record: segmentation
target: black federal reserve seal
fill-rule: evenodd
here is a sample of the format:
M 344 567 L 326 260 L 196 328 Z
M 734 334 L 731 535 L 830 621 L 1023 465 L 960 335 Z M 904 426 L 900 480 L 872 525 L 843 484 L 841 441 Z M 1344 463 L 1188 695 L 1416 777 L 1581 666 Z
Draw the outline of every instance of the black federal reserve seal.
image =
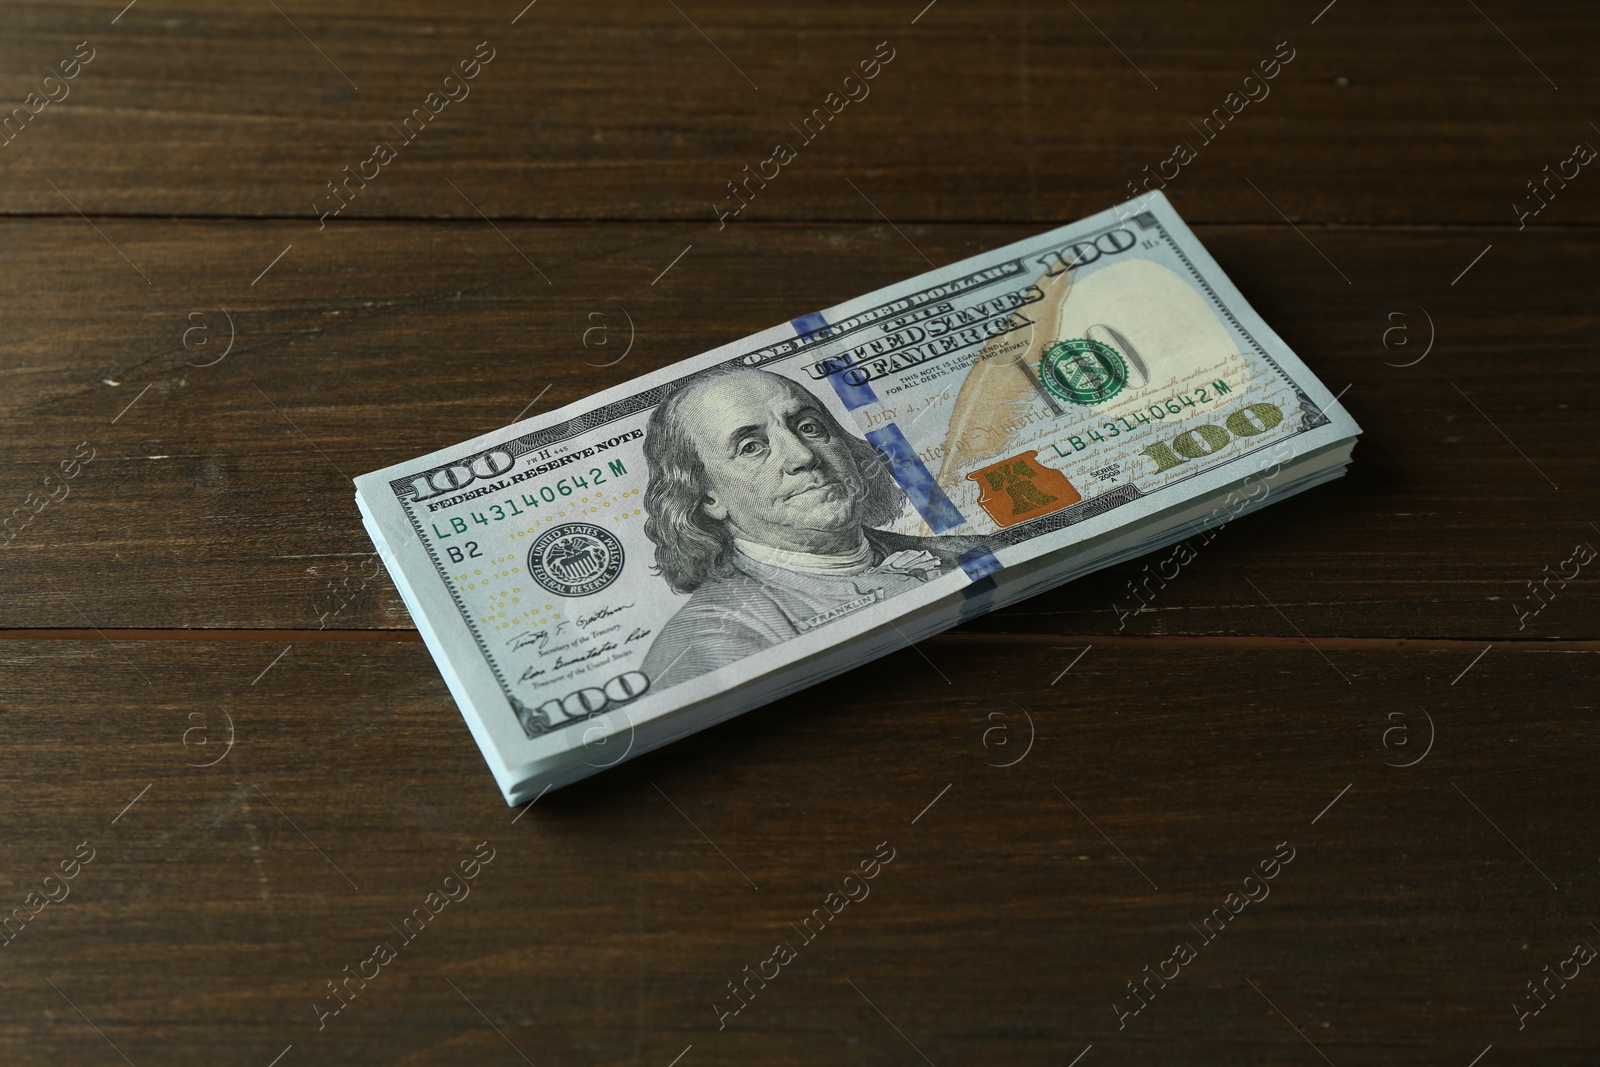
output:
M 547 591 L 566 597 L 585 596 L 599 591 L 610 585 L 623 571 L 624 551 L 620 541 L 609 531 L 589 523 L 569 523 L 551 529 L 540 536 L 530 548 L 527 561 L 528 571 L 537 583 Z
M 1109 400 L 1122 390 L 1129 377 L 1127 364 L 1117 351 L 1103 342 L 1085 338 L 1059 341 L 1047 348 L 1041 361 L 1040 376 L 1047 388 L 1058 397 L 1078 404 L 1093 405 Z

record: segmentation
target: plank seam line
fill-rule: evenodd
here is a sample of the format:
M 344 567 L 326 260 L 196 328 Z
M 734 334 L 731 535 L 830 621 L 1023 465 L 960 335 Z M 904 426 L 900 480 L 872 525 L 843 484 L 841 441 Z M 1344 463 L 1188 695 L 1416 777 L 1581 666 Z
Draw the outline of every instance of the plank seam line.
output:
M 76 628 L 11 628 L 0 628 L 0 641 L 129 641 L 158 642 L 191 641 L 281 643 L 421 643 L 420 635 L 413 629 L 360 629 L 324 630 L 216 628 L 167 629 L 153 628 L 108 628 L 98 631 Z M 1089 642 L 1108 647 L 1148 647 L 1176 646 L 1305 651 L 1305 642 L 1300 636 L 1188 634 L 1142 635 L 1067 634 L 1038 633 L 1010 634 L 945 632 L 925 640 L 945 644 L 1046 646 L 1071 650 Z M 1347 651 L 1446 652 L 1480 652 L 1488 637 L 1345 637 L 1318 635 L 1315 640 L 1324 648 Z M 1600 639 L 1509 639 L 1501 637 L 1491 639 L 1496 652 L 1600 652 Z
M 1454 230 L 1516 232 L 1508 223 L 1463 221 L 1369 222 L 1299 220 L 1299 224 L 1331 232 L 1388 232 L 1405 231 L 1430 232 Z M 182 222 L 295 223 L 314 221 L 314 217 L 299 215 L 176 214 L 132 212 L 85 214 L 89 220 Z M 617 225 L 665 225 L 705 227 L 703 219 L 648 216 L 606 216 L 590 218 L 547 217 L 499 214 L 487 217 L 498 222 L 561 226 Z M 896 220 L 899 224 L 925 227 L 1028 226 L 1053 228 L 1060 224 L 1049 219 L 1005 218 L 956 219 L 908 218 Z M 339 225 L 372 224 L 475 225 L 480 216 L 375 215 L 342 217 Z M 795 227 L 834 226 L 882 227 L 881 220 L 839 217 L 782 217 L 748 221 L 746 227 L 772 226 Z M 1271 228 L 1282 224 L 1278 220 L 1185 219 L 1191 227 Z M 35 220 L 76 220 L 79 216 L 53 212 L 0 212 L 0 222 Z M 1600 227 L 1600 220 L 1541 224 L 1540 229 L 1552 231 L 1590 231 Z

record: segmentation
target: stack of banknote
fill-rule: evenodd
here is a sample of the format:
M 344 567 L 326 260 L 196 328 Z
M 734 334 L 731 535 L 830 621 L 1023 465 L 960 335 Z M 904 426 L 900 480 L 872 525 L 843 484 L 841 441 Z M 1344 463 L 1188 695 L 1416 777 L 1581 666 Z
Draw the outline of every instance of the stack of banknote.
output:
M 1150 552 L 1342 474 L 1360 428 L 1240 294 L 1160 193 L 783 324 L 525 421 L 357 479 L 357 502 L 368 530 L 509 803 L 515 804 L 1096 569 Z

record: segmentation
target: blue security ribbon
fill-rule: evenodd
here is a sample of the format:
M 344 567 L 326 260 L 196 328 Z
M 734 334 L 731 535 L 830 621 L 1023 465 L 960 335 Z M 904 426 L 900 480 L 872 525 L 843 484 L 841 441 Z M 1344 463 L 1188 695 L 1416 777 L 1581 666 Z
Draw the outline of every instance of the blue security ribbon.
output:
M 938 485 L 910 443 L 896 424 L 890 423 L 866 434 L 868 441 L 888 458 L 892 475 L 934 534 L 942 534 L 967 521 Z
M 829 380 L 848 410 L 853 411 L 861 407 L 877 402 L 877 398 L 870 385 L 864 382 L 858 385 L 849 384 L 840 374 L 830 374 Z M 809 341 L 828 328 L 829 324 L 820 312 L 814 312 L 791 320 L 791 325 L 803 341 Z
M 891 473 L 919 514 L 934 534 L 943 534 L 966 523 L 966 519 L 937 484 L 931 473 L 897 425 L 891 423 L 866 434 L 867 440 L 889 459 Z M 869 383 L 851 384 L 841 374 L 831 374 L 829 379 L 846 408 L 852 411 L 878 401 Z M 987 548 L 978 548 L 963 554 L 958 561 L 974 583 L 980 582 L 1002 566 Z M 829 327 L 826 318 L 818 311 L 791 320 L 791 325 L 802 340 L 811 340 Z
M 958 561 L 973 582 L 978 583 L 1003 567 L 987 547 L 978 547 L 967 551 L 958 557 Z M 982 588 L 969 587 L 966 594 L 970 595 L 994 587 L 994 582 L 990 578 Z

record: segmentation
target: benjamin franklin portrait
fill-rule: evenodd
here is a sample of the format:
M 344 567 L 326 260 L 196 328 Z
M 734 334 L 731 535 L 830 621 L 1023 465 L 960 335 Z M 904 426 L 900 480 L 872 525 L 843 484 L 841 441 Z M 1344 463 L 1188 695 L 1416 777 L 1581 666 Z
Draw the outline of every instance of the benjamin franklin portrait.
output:
M 960 555 L 984 545 L 982 537 L 913 537 L 875 528 L 898 518 L 907 501 L 878 450 L 840 425 L 826 407 L 802 387 L 779 374 L 748 368 L 723 368 L 692 379 L 653 411 L 643 444 L 648 470 L 645 532 L 655 546 L 656 569 L 674 591 L 692 595 L 655 638 L 642 666 L 654 689 L 674 685 L 835 622 L 959 567 Z

